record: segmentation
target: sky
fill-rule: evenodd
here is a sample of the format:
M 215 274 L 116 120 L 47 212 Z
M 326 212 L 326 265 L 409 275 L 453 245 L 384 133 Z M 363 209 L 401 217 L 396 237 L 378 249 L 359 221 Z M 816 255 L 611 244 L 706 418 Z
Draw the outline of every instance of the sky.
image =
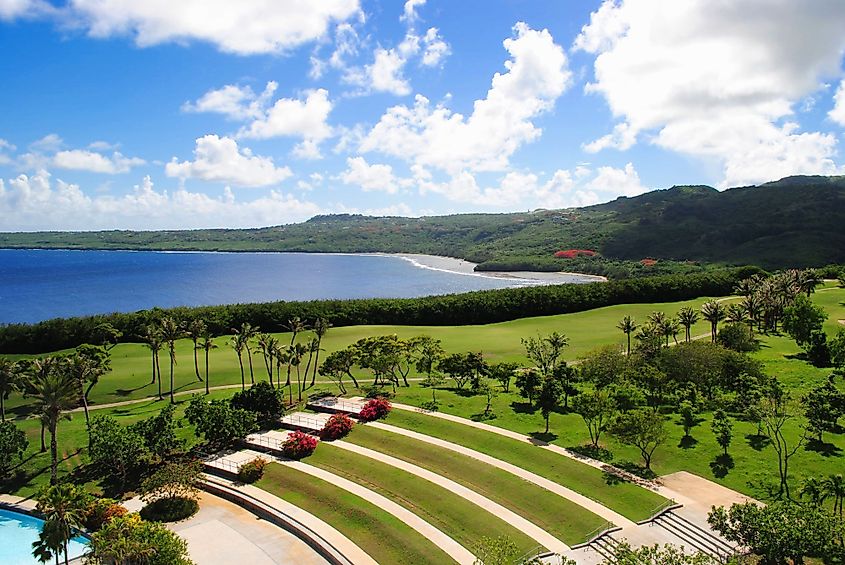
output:
M 0 231 L 257 227 L 303 221 L 317 214 L 342 213 L 413 216 L 474 212 L 504 212 L 589 205 L 679 184 L 706 184 L 720 189 L 762 183 L 795 174 L 845 175 L 845 71 L 845 3 L 841 0 L 593 0 L 143 0 L 0 0 Z

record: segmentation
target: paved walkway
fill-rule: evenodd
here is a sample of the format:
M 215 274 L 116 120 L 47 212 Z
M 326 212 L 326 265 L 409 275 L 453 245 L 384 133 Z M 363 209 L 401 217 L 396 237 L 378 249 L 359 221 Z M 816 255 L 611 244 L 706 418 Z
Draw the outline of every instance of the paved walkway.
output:
M 413 464 L 373 450 L 340 440 L 331 443 L 335 446 L 371 458 L 407 472 L 433 483 L 459 496 L 498 517 L 527 535 L 549 550 L 559 553 L 570 552 L 570 547 L 549 533 L 518 514 L 468 488 L 438 474 Z

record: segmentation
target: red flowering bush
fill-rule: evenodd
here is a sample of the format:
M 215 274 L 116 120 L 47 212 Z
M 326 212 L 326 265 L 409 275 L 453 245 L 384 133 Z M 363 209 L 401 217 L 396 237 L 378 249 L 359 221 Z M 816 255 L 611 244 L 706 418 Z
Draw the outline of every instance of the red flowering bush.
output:
M 257 457 L 242 464 L 238 470 L 238 478 L 243 482 L 248 484 L 257 481 L 263 476 L 265 468 L 268 464 L 267 460 L 261 457 Z
M 320 432 L 321 439 L 326 440 L 335 440 L 346 436 L 351 430 L 354 424 L 353 420 L 345 414 L 339 413 L 332 415 L 327 421 L 325 425 Z
M 309 456 L 317 448 L 317 439 L 310 435 L 297 430 L 289 434 L 282 447 L 283 454 L 290 459 L 300 459 Z
M 640 261 L 641 264 L 646 267 L 650 267 L 654 266 L 657 262 L 657 260 L 650 258 L 645 258 Z
M 596 255 L 596 252 L 592 250 L 572 249 L 567 250 L 562 250 L 555 253 L 554 255 L 556 258 L 571 259 L 578 257 L 580 255 L 591 257 Z
M 359 416 L 362 421 L 367 422 L 377 420 L 385 417 L 391 411 L 391 405 L 389 401 L 383 398 L 373 398 L 367 402 L 361 410 Z

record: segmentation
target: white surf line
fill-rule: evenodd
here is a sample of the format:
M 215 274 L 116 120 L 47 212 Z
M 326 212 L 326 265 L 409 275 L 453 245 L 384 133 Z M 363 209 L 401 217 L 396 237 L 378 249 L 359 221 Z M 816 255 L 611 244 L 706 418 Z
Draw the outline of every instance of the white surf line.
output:
M 548 549 L 556 553 L 566 553 L 571 552 L 569 546 L 538 526 L 514 512 L 474 491 L 447 478 L 426 469 L 391 456 L 341 440 L 332 442 L 332 445 L 384 463 L 431 482 L 473 503 L 521 531 Z
M 480 461 L 503 470 L 552 492 L 621 527 L 636 527 L 635 523 L 631 520 L 595 501 L 562 485 L 512 464 L 466 447 L 434 437 L 405 429 L 378 422 L 371 422 L 366 425 L 411 438 L 444 448 Z
M 473 565 L 476 561 L 475 556 L 452 538 L 422 518 L 389 499 L 363 486 L 325 470 L 299 461 L 295 461 L 279 458 L 274 458 L 276 462 L 292 468 L 296 471 L 316 477 L 362 498 L 394 516 L 440 548 L 459 564 L 464 565 Z

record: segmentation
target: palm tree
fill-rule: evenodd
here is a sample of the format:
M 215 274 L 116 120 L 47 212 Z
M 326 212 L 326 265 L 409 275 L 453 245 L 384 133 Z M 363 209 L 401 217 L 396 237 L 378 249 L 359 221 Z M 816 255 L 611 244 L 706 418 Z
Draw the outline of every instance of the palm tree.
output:
M 310 369 L 314 355 L 318 346 L 318 339 L 315 337 L 313 337 L 306 342 L 305 346 L 308 353 L 308 358 L 305 369 L 301 385 L 301 390 L 307 390 L 307 381 Z
M 317 338 L 315 353 L 315 358 L 310 386 L 312 388 L 315 384 L 316 377 L 319 361 L 319 355 L 321 350 L 320 346 L 323 338 L 331 327 L 331 324 L 328 319 L 323 318 L 319 318 L 315 321 L 314 328 L 314 332 Z
M 75 381 L 78 388 L 78 395 L 83 405 L 90 448 L 90 421 L 88 405 L 88 397 L 92 389 L 98 382 L 100 377 L 110 370 L 110 354 L 103 346 L 80 345 L 75 354 L 63 360 L 65 367 Z
M 630 355 L 631 351 L 631 335 L 639 326 L 631 316 L 626 316 L 617 324 L 617 328 L 621 330 L 626 335 L 627 339 L 627 354 Z
M 207 331 L 207 326 L 203 320 L 199 319 L 195 319 L 188 323 L 186 330 L 187 335 L 192 341 L 193 345 L 195 369 L 195 374 L 198 381 L 202 382 L 203 380 L 200 374 L 198 364 L 198 343 L 199 341 Z
M 259 330 L 248 323 L 243 323 L 239 332 L 243 337 L 245 350 L 247 354 L 250 374 L 251 384 L 254 384 L 254 372 L 252 358 L 251 356 L 252 352 L 250 341 L 258 334 Z
M 243 361 L 243 352 L 247 345 L 243 335 L 238 330 L 234 330 L 234 334 L 230 340 L 230 345 L 234 350 L 238 358 L 242 382 L 242 390 L 245 390 L 245 375 Z
M 298 388 L 298 400 L 302 401 L 302 387 L 299 386 L 300 380 L 300 368 L 302 360 L 307 350 L 306 346 L 301 343 L 296 343 L 288 349 L 288 363 L 289 371 L 291 366 L 296 367 Z M 292 387 L 289 381 L 287 386 L 291 386 L 290 395 L 291 393 L 291 405 L 292 403 Z
M 815 477 L 806 477 L 803 482 L 799 493 L 801 498 L 807 497 L 813 505 L 817 505 L 821 504 L 824 497 L 823 486 L 823 482 Z
M 64 563 L 68 565 L 68 557 L 67 548 L 69 540 L 75 536 L 83 526 L 87 512 L 87 503 L 84 491 L 72 484 L 61 484 L 45 488 L 37 496 L 37 511 L 42 514 L 44 521 L 42 532 L 38 541 L 33 543 L 33 555 L 45 562 L 53 555 L 58 563 L 60 553 L 64 553 Z
M 748 317 L 746 308 L 741 304 L 732 304 L 727 307 L 726 312 L 725 318 L 727 322 L 732 323 L 745 323 Z
M 70 420 L 70 415 L 64 412 L 73 407 L 78 397 L 76 380 L 57 359 L 52 357 L 33 360 L 31 377 L 27 383 L 27 396 L 35 399 L 38 412 L 43 416 L 42 423 L 46 425 L 51 437 L 50 445 L 51 457 L 51 484 L 55 484 L 57 480 L 57 464 L 58 460 L 57 437 L 57 428 L 59 420 L 64 417 Z
M 17 390 L 20 377 L 19 371 L 20 367 L 17 363 L 6 358 L 0 358 L 0 416 L 5 422 L 5 402 L 13 391 Z
M 207 331 L 201 336 L 201 340 L 196 347 L 201 348 L 205 353 L 205 387 L 206 395 L 209 395 L 209 352 L 218 347 L 214 342 L 210 333 Z
M 685 342 L 691 342 L 691 328 L 699 320 L 699 313 L 690 307 L 683 307 L 678 311 L 677 318 L 678 322 L 685 328 Z
M 754 327 L 756 323 L 759 327 L 761 312 L 761 306 L 759 297 L 757 294 L 753 294 L 743 299 L 740 306 L 746 311 L 748 325 L 753 337 L 754 334 Z
M 290 343 L 288 349 L 288 355 L 286 356 L 287 366 L 287 374 L 285 386 L 290 386 L 290 379 L 292 363 L 292 357 L 290 354 L 296 340 L 298 333 L 307 329 L 306 326 L 298 316 L 297 316 L 290 319 L 287 326 L 288 329 L 291 333 Z
M 158 396 L 160 401 L 162 398 L 159 357 L 159 353 L 163 345 L 160 330 L 156 325 L 151 324 L 146 326 L 144 335 L 142 337 L 146 346 L 150 349 L 152 358 L 152 380 L 150 384 L 154 384 L 158 378 Z
M 169 394 L 171 403 L 175 403 L 174 394 L 174 369 L 176 362 L 175 345 L 176 341 L 184 337 L 185 333 L 183 326 L 170 317 L 166 317 L 161 320 L 160 327 L 162 341 L 167 344 L 170 361 L 170 389 Z
M 276 338 L 267 333 L 258 333 L 256 339 L 257 351 L 261 352 L 271 386 L 273 382 L 273 358 L 275 346 L 277 342 Z
M 726 316 L 725 310 L 721 303 L 715 300 L 711 300 L 702 304 L 701 311 L 702 317 L 711 324 L 711 341 L 715 344 L 717 336 L 717 329 L 718 323 L 722 321 Z
M 823 280 L 814 269 L 808 269 L 798 272 L 796 279 L 796 283 L 799 291 L 805 293 L 809 297 L 815 290 L 819 286 L 823 284 Z
M 828 497 L 832 497 L 834 500 L 833 512 L 839 514 L 840 520 L 843 516 L 843 503 L 845 503 L 845 477 L 841 474 L 831 474 L 822 481 L 822 501 Z

